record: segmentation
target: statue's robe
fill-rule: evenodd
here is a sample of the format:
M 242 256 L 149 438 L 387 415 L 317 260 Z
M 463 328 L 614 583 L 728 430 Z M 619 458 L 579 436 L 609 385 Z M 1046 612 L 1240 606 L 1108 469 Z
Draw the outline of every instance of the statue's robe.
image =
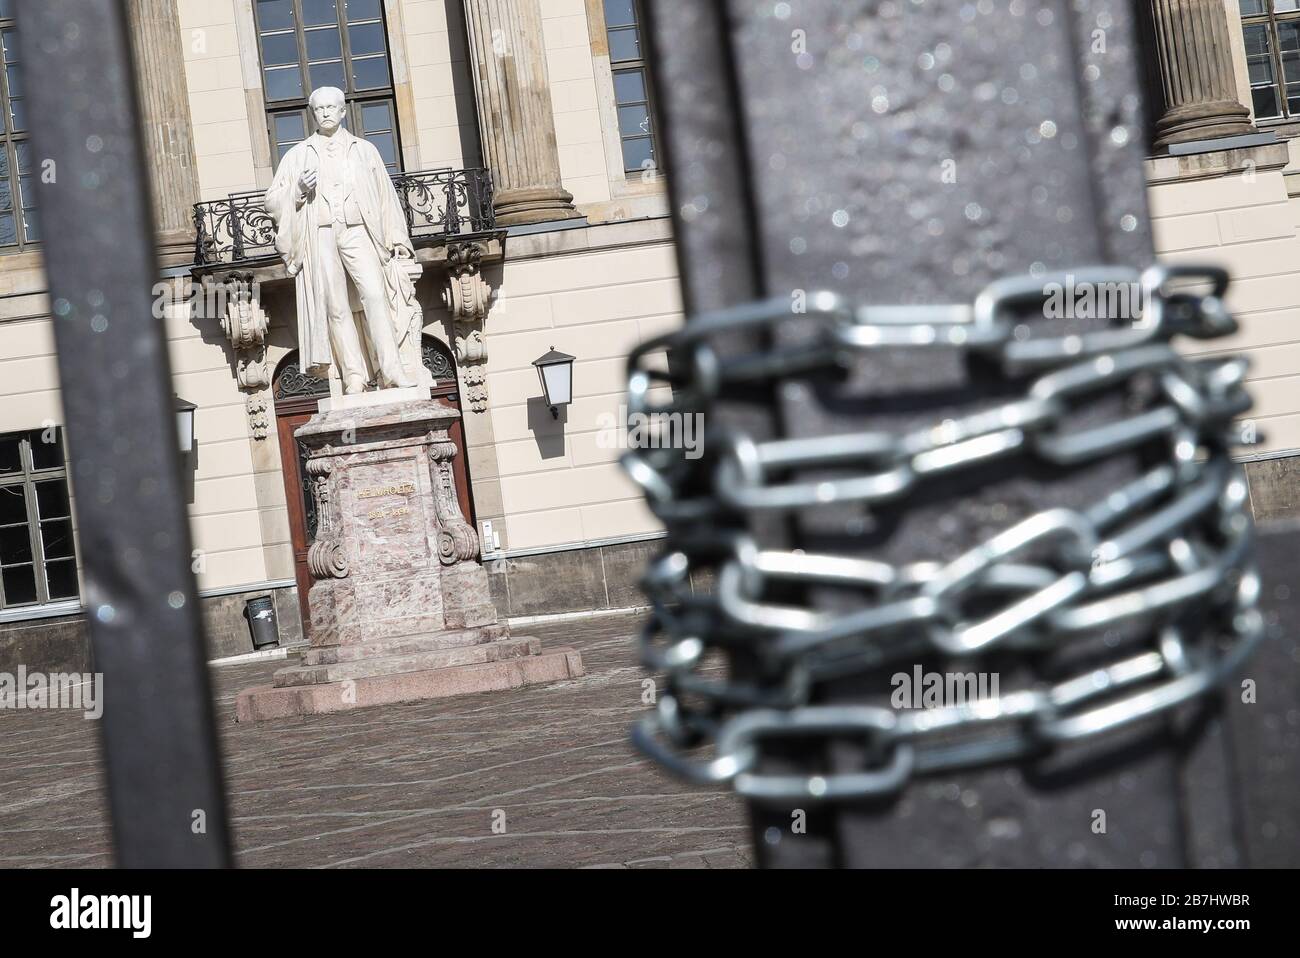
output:
M 326 139 L 317 133 L 291 148 L 282 160 L 265 197 L 265 205 L 276 225 L 276 248 L 286 264 L 289 275 L 296 277 L 298 340 L 301 370 L 324 378 L 333 362 L 329 336 L 324 284 L 316 260 L 318 255 L 316 234 L 324 206 L 315 197 L 303 198 L 297 183 L 305 170 L 320 171 L 318 144 Z M 413 257 L 413 247 L 400 202 L 378 150 L 370 143 L 340 128 L 333 137 L 342 137 L 346 146 L 346 180 L 350 185 L 364 225 L 379 254 L 388 289 L 389 313 L 400 349 L 411 330 L 411 315 L 402 305 L 413 297 L 409 279 L 393 260 L 398 248 Z M 355 304 L 355 290 L 349 278 L 349 291 Z

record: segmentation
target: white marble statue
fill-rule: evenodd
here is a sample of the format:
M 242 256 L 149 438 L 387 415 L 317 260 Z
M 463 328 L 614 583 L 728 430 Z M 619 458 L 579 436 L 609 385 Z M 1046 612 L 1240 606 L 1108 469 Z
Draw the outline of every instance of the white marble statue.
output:
M 292 148 L 282 159 L 264 202 L 276 225 L 276 247 L 296 281 L 300 369 L 324 377 L 335 363 L 346 394 L 360 393 L 373 377 L 380 388 L 415 386 L 418 380 L 420 322 L 411 277 L 420 271 L 414 264 L 413 246 L 396 192 L 377 148 L 341 127 L 345 111 L 344 93 L 333 86 L 314 89 L 309 101 L 317 132 Z

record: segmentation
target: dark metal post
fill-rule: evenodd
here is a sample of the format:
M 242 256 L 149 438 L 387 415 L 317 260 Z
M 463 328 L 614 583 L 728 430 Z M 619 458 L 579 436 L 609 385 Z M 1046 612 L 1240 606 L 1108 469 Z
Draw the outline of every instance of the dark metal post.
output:
M 195 235 L 194 265 L 202 265 L 205 261 L 205 239 L 209 236 L 205 227 L 207 218 L 201 205 L 195 204 L 193 211 L 193 219 Z
M 408 234 L 413 233 L 415 227 L 413 213 L 411 206 L 409 192 L 413 184 L 412 178 L 405 175 L 395 175 L 392 179 L 402 207 L 407 227 Z
M 733 47 L 724 3 L 660 0 L 646 4 L 647 41 L 656 70 L 656 94 L 663 122 L 659 139 L 670 197 L 684 305 L 688 315 L 742 303 L 769 295 L 756 234 L 758 227 L 749 146 L 734 57 L 748 54 Z M 769 391 L 742 397 L 719 396 L 713 422 L 738 427 L 758 439 L 784 436 L 778 397 Z M 787 848 L 797 857 L 785 859 L 793 866 L 818 866 L 833 859 L 832 844 L 821 819 L 813 818 L 804 842 Z M 761 866 L 772 863 L 762 836 L 771 828 L 783 829 L 789 819 L 781 811 L 754 804 L 749 809 L 754 844 Z M 789 548 L 794 544 L 793 531 L 785 521 L 766 521 L 756 531 L 756 539 L 767 548 Z M 735 334 L 734 347 L 750 350 L 769 346 L 766 333 Z M 742 675 L 749 665 L 737 655 L 732 664 Z
M 241 215 L 241 202 L 232 196 L 228 198 L 230 231 L 233 245 L 233 260 L 237 262 L 245 258 L 244 238 L 243 234 L 244 228 Z
M 1016 4 L 881 4 L 875 0 L 718 0 L 649 0 L 647 8 L 679 261 L 688 312 L 829 288 L 865 305 L 968 302 L 989 282 L 1005 276 L 1115 262 L 1140 269 L 1153 260 L 1142 166 L 1145 147 L 1131 5 L 1120 0 L 1029 0 Z M 791 808 L 756 804 L 750 807 L 757 857 L 764 866 L 1106 865 L 1147 867 L 1206 863 L 1187 836 L 1199 830 L 1200 846 L 1216 848 L 1220 865 L 1241 862 L 1226 803 L 1181 792 L 1177 784 L 1193 760 L 1226 793 L 1232 773 L 1221 734 L 1174 738 L 1173 722 L 1101 761 L 1083 748 L 1064 766 L 979 769 L 912 785 L 901 799 L 807 808 L 806 832 L 791 833 Z M 989 501 L 1009 505 L 1009 522 L 1050 506 L 1080 507 L 1140 473 L 1136 454 L 1082 469 L 995 465 L 980 500 L 958 482 L 938 481 L 906 512 L 809 511 L 790 523 L 750 524 L 758 548 L 871 556 L 897 565 L 971 548 L 987 531 Z M 828 435 L 875 427 L 893 433 L 926 425 L 996 395 L 997 381 L 953 356 L 895 351 L 860 356 L 844 381 L 791 384 L 778 395 L 722 394 L 711 409 L 712 426 L 737 427 L 755 438 Z M 860 750 L 835 746 L 824 752 L 763 752 L 768 772 L 847 771 L 861 766 Z M 826 682 L 815 701 L 822 704 L 862 701 L 862 682 Z M 1111 832 L 1089 842 L 1089 813 L 1106 808 Z M 834 610 L 838 596 L 811 591 L 811 605 Z M 731 668 L 744 674 L 744 650 L 735 651 Z M 1118 417 L 1120 398 L 1099 414 Z M 778 328 L 777 342 L 798 343 Z
M 490 231 L 496 229 L 494 203 L 494 185 L 491 170 L 484 168 L 473 170 L 475 186 L 475 202 L 476 206 L 473 222 L 475 231 Z
M 38 160 L 45 257 L 76 495 L 87 613 L 96 666 L 104 675 L 103 749 L 118 864 L 128 867 L 220 867 L 230 865 L 229 834 L 184 503 L 164 324 L 154 315 L 157 272 L 150 202 L 125 6 L 120 0 L 18 0 L 20 46 Z
M 447 173 L 446 186 L 446 199 L 444 233 L 454 235 L 460 233 L 460 219 L 457 198 L 457 180 L 455 171 Z

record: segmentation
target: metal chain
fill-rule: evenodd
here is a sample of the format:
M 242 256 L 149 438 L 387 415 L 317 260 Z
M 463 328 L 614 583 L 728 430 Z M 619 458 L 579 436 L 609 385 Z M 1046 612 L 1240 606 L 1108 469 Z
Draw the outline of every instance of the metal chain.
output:
M 695 318 L 681 330 L 642 344 L 629 359 L 629 408 L 641 432 L 622 462 L 668 530 L 667 546 L 642 580 L 654 608 L 641 640 L 642 663 L 667 677 L 653 714 L 633 730 L 635 744 L 669 769 L 697 783 L 730 783 L 745 797 L 776 801 L 849 799 L 898 790 L 914 775 L 1018 758 L 1141 722 L 1216 689 L 1242 664 L 1263 634 L 1244 473 L 1230 458 L 1234 419 L 1249 409 L 1244 359 L 1187 359 L 1170 345 L 1175 336 L 1215 339 L 1238 329 L 1222 302 L 1229 276 L 1214 267 L 1160 266 L 1142 272 L 1108 267 L 994 282 L 969 305 L 854 307 L 833 293 L 813 293 L 800 313 L 785 299 L 755 303 Z M 1071 468 L 1162 441 L 1168 458 L 1086 509 L 1051 508 L 1023 519 L 955 558 L 898 566 L 862 557 L 760 549 L 747 528 L 751 515 L 803 511 L 847 502 L 906 510 L 928 481 L 1019 453 Z M 709 428 L 702 456 L 647 441 L 644 424 L 660 429 L 745 388 L 847 369 L 855 354 L 888 348 L 957 349 L 989 359 L 1020 396 L 901 435 L 880 431 L 760 441 L 735 429 Z M 1034 676 L 1034 654 L 1121 627 L 1136 635 L 1121 658 L 1064 681 L 1041 681 L 989 700 L 908 711 L 876 705 L 822 705 L 811 702 L 817 684 L 927 653 L 973 662 L 1012 649 Z M 1019 320 L 1066 284 L 1141 290 L 1136 320 L 1085 334 L 1045 338 Z M 777 738 L 858 740 L 865 764 L 859 772 L 793 776 L 760 772 L 762 745 Z M 773 586 L 836 588 L 861 600 L 850 612 L 835 612 L 769 599 Z M 736 353 L 737 332 L 772 331 L 779 324 L 802 324 L 797 346 Z M 1130 399 L 1120 420 L 1085 426 L 1092 402 L 1119 393 Z M 745 656 L 745 677 L 712 678 L 711 649 Z M 712 593 L 695 594 L 690 574 L 705 569 L 716 575 Z M 689 754 L 710 744 L 714 757 L 700 761 Z

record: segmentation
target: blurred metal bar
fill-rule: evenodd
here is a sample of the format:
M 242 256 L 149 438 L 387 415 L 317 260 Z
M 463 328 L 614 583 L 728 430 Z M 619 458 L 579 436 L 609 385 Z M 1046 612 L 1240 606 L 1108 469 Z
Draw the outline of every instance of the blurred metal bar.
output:
M 17 0 L 19 50 L 32 123 L 45 258 L 76 499 L 87 614 L 96 670 L 104 674 L 103 750 L 118 864 L 125 867 L 222 867 L 230 865 L 229 835 L 182 485 L 164 322 L 155 316 L 156 253 L 126 9 L 122 0 Z
M 1300 521 L 1293 519 L 1259 526 L 1255 555 L 1262 578 L 1261 605 L 1270 631 L 1243 675 L 1256 682 L 1257 701 L 1244 709 L 1237 706 L 1241 690 L 1227 689 L 1222 727 L 1212 732 L 1227 739 L 1221 747 L 1229 755 L 1231 776 L 1226 788 L 1215 763 L 1192 761 L 1185 768 L 1184 791 L 1190 797 L 1231 807 L 1227 816 L 1244 850 L 1236 863 L 1254 868 L 1300 868 L 1300 807 L 1295 783 L 1300 782 L 1300 750 L 1296 742 L 1297 705 L 1300 701 L 1300 634 L 1295 625 L 1300 619 Z M 1218 848 L 1212 851 L 1219 864 L 1232 864 Z M 1208 843 L 1194 827 L 1192 838 Z
M 747 54 L 731 47 L 727 14 L 722 3 L 693 0 L 653 0 L 645 5 L 645 41 L 654 70 L 655 95 L 663 121 L 659 131 L 660 166 L 672 174 L 666 177 L 684 305 L 689 315 L 770 296 L 757 243 L 757 221 L 744 114 L 733 57 Z M 781 424 L 779 397 L 770 391 L 749 390 L 743 395 L 721 394 L 711 412 L 710 423 L 738 428 L 757 439 L 787 435 Z M 814 867 L 835 857 L 829 816 L 814 817 L 798 846 L 788 847 L 791 865 Z M 767 865 L 769 846 L 762 837 L 772 828 L 786 830 L 790 819 L 785 811 L 752 804 L 749 809 L 752 838 L 760 865 Z M 756 519 L 759 540 L 770 548 L 791 548 L 795 531 L 783 516 Z M 756 351 L 770 347 L 768 331 L 759 329 L 730 335 L 724 342 L 740 351 Z M 747 674 L 751 665 L 738 650 L 730 665 L 739 677 Z M 782 771 L 796 771 L 802 766 L 796 750 Z
M 827 288 L 864 303 L 967 302 L 988 282 L 1001 276 L 1111 262 L 1141 268 L 1153 259 L 1142 162 L 1146 147 L 1132 5 L 1122 0 L 1029 0 L 1015 4 L 881 4 L 874 0 L 716 0 L 648 0 L 648 15 L 682 280 L 688 311 Z M 1227 798 L 1206 801 L 1206 789 L 1225 797 L 1236 787 L 1222 736 L 1212 718 L 1197 735 L 1178 736 L 1173 722 L 1102 756 L 1084 748 L 1049 766 L 981 769 L 913 787 L 897 800 L 807 809 L 806 835 L 791 832 L 791 809 L 750 804 L 756 852 L 762 866 L 1099 865 L 1145 867 L 1210 863 L 1196 849 L 1216 846 L 1219 864 L 1241 863 Z M 1080 471 L 1012 461 L 977 497 L 959 483 L 936 481 L 918 507 L 867 514 L 850 508 L 809 512 L 789 527 L 752 528 L 758 547 L 869 555 L 899 564 L 954 553 L 976 542 L 992 502 L 1009 509 L 1008 521 L 1048 506 L 1082 504 L 1139 473 L 1140 454 Z M 995 396 L 1000 385 L 983 370 L 925 352 L 893 351 L 861 357 L 845 382 L 790 383 L 777 397 L 729 395 L 711 411 L 710 426 L 738 427 L 754 435 L 813 436 L 873 427 L 897 433 Z M 848 770 L 862 761 L 855 749 L 834 747 L 830 754 L 764 753 L 765 772 Z M 813 697 L 823 703 L 863 701 L 887 676 L 826 683 Z M 1112 823 L 1109 837 L 1088 841 L 1087 813 L 1105 807 Z M 840 596 L 814 590 L 813 603 L 832 610 Z M 1180 785 L 1195 763 L 1199 795 Z M 1013 657 L 1001 669 L 1010 681 L 1018 665 Z M 776 336 L 793 347 L 796 330 Z M 1100 415 L 1119 416 L 1118 399 Z

